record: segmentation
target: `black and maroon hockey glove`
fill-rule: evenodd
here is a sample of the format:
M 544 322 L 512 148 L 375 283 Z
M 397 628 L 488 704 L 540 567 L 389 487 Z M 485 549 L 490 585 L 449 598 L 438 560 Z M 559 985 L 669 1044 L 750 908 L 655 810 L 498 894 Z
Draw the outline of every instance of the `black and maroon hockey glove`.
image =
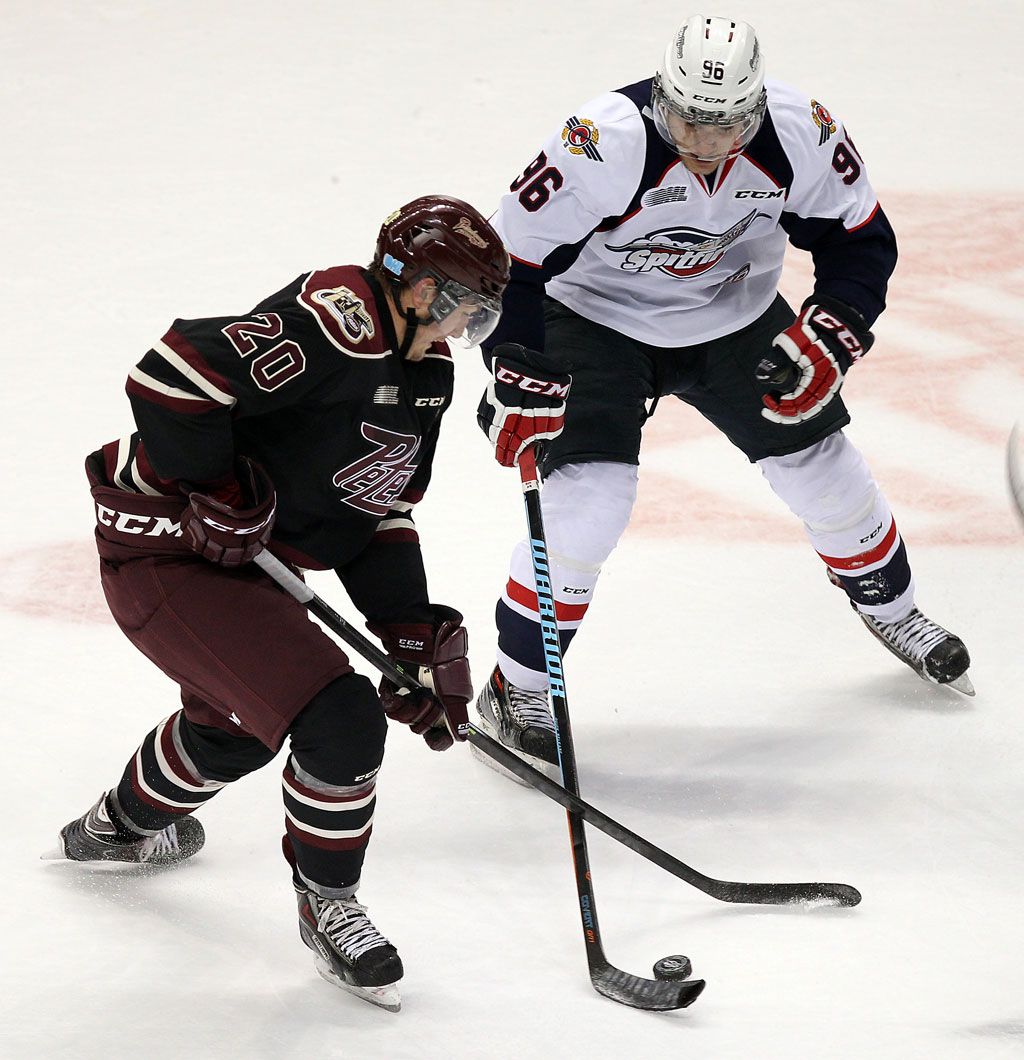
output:
M 771 353 L 759 362 L 756 372 L 757 381 L 764 389 L 762 416 L 778 424 L 796 424 L 816 416 L 838 392 L 851 365 L 869 350 L 875 338 L 858 312 L 833 298 L 812 296 L 804 304 L 795 322 L 774 339 Z
M 253 560 L 266 546 L 270 538 L 276 512 L 276 492 L 267 474 L 257 463 L 241 457 L 236 466 L 238 481 L 209 494 L 190 491 L 181 521 L 182 536 L 192 549 L 208 560 L 226 567 L 238 567 Z
M 417 624 L 368 625 L 369 629 L 382 640 L 385 650 L 425 687 L 412 690 L 400 689 L 385 677 L 380 683 L 379 693 L 383 709 L 390 719 L 410 726 L 413 732 L 421 735 L 432 750 L 445 751 L 456 741 L 465 741 L 468 734 L 468 704 L 473 695 L 468 657 L 468 638 L 461 613 L 447 607 L 434 605 L 435 625 Z
M 492 368 L 492 378 L 479 403 L 477 414 L 478 424 L 494 446 L 496 459 L 504 466 L 515 466 L 525 448 L 539 441 L 555 438 L 564 428 L 565 403 L 571 384 L 571 376 L 538 369 L 531 366 L 530 361 L 539 355 L 518 344 L 506 343 L 495 347 Z

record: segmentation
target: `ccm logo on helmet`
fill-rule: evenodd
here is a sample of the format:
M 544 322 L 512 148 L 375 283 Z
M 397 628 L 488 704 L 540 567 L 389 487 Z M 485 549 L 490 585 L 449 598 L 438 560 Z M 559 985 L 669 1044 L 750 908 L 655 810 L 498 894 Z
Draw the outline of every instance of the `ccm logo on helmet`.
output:
M 537 380 L 513 371 L 503 366 L 499 366 L 495 373 L 496 381 L 517 387 L 527 392 L 563 398 L 567 397 L 570 387 L 569 383 L 561 384 L 554 382 Z

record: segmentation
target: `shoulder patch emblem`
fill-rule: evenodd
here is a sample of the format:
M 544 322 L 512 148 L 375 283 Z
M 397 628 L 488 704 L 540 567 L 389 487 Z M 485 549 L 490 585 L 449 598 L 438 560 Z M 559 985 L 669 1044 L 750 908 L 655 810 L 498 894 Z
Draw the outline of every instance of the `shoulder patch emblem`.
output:
M 563 145 L 568 152 L 575 155 L 585 155 L 593 160 L 600 162 L 604 161 L 596 146 L 600 139 L 600 132 L 594 123 L 588 119 L 572 116 L 566 121 L 561 134 Z
M 836 124 L 829 112 L 822 104 L 811 98 L 810 105 L 812 118 L 819 131 L 819 146 L 825 143 L 836 131 Z
M 346 335 L 352 342 L 358 342 L 365 338 L 373 338 L 375 330 L 372 318 L 363 301 L 346 287 L 342 286 L 333 289 L 321 290 L 314 293 L 313 299 L 321 304 L 337 319 Z
M 356 348 L 366 340 L 373 339 L 376 332 L 374 316 L 362 298 L 345 286 L 316 286 L 317 273 L 311 273 L 306 279 L 298 297 L 298 303 L 313 314 L 324 334 L 332 344 L 349 356 L 379 359 L 389 355 L 389 350 L 378 352 L 361 352 Z

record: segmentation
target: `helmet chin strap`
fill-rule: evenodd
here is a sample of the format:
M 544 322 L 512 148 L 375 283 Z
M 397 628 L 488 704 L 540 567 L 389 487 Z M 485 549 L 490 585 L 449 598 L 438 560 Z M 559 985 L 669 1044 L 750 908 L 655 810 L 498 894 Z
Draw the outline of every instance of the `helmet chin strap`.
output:
M 414 308 L 408 307 L 404 311 L 400 310 L 406 325 L 405 332 L 398 352 L 400 356 L 404 358 L 409 351 L 414 340 L 416 332 L 421 322 L 417 316 Z
M 414 341 L 418 328 L 422 325 L 430 323 L 431 319 L 429 315 L 426 320 L 420 319 L 417 315 L 414 307 L 402 307 L 399 295 L 400 287 L 399 283 L 394 283 L 389 289 L 389 294 L 398 314 L 403 320 L 405 324 L 405 332 L 398 351 L 400 357 L 404 358 L 408 353 Z

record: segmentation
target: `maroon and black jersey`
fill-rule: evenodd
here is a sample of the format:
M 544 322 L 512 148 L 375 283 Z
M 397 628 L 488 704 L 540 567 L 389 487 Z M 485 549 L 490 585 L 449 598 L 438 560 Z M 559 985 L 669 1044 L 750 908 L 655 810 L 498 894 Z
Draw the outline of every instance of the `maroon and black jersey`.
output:
M 453 393 L 453 365 L 446 343 L 436 343 L 419 363 L 402 359 L 385 296 L 375 278 L 357 266 L 344 266 L 306 273 L 244 315 L 177 321 L 129 374 L 127 388 L 138 429 L 132 436 L 105 445 L 101 452 L 108 483 L 128 492 L 177 496 L 194 489 L 209 493 L 230 484 L 236 457 L 249 456 L 267 469 L 279 496 L 272 550 L 306 567 L 335 568 L 366 617 L 384 621 L 425 616 L 426 592 L 418 541 L 410 512 L 428 485 L 440 421 Z

